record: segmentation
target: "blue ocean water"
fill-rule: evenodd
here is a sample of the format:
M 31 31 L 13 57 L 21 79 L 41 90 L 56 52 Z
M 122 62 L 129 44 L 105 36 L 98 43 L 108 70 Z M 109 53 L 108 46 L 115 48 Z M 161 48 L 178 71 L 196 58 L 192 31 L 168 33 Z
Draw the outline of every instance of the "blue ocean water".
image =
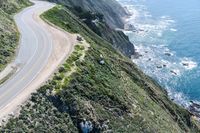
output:
M 127 18 L 127 23 L 134 25 L 137 30 L 133 32 L 129 31 L 124 31 L 130 38 L 130 39 L 135 45 L 137 50 L 141 56 L 139 59 L 133 59 L 133 63 L 134 62 L 146 73 L 158 81 L 161 85 L 167 89 L 171 98 L 175 99 L 176 102 L 182 105 L 187 107 L 190 100 L 196 101 L 200 101 L 200 0 L 117 0 L 133 15 L 129 18 Z

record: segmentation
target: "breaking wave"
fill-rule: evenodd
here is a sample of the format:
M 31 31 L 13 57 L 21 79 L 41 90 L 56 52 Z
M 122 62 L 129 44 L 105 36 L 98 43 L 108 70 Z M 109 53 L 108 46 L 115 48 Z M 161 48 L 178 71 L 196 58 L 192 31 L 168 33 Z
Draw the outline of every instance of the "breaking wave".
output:
M 184 107 L 188 107 L 190 105 L 189 98 L 179 89 L 181 88 L 176 88 L 183 75 L 188 72 L 198 67 L 198 63 L 191 58 L 185 57 L 180 57 L 176 55 L 176 52 L 169 49 L 167 41 L 164 37 L 167 31 L 176 32 L 177 30 L 175 26 L 176 22 L 169 16 L 162 16 L 159 18 L 153 18 L 151 14 L 144 5 L 139 4 L 136 0 L 131 0 L 133 1 L 127 0 L 118 0 L 132 15 L 126 19 L 126 24 L 134 26 L 134 30 L 128 28 L 124 31 L 126 35 L 128 35 L 130 39 L 134 44 L 138 55 L 133 57 L 133 62 L 137 64 L 144 72 L 158 81 L 168 92 L 169 97 Z

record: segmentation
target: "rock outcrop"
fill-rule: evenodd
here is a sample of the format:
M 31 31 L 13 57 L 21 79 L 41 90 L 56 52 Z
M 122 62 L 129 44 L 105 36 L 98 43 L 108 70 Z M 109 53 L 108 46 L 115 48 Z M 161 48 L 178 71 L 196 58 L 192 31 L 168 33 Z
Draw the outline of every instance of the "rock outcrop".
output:
M 96 12 L 100 13 L 104 15 L 106 21 L 111 28 L 124 28 L 124 23 L 123 18 L 127 16 L 129 14 L 126 11 L 117 1 L 113 0 L 50 0 L 48 1 L 59 3 L 68 6 L 77 6 L 82 8 L 88 11 Z

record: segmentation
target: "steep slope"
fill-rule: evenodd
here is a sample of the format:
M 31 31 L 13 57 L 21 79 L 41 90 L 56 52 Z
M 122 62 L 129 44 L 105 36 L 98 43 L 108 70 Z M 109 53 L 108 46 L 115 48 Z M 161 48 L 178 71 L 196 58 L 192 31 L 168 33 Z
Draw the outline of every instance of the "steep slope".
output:
M 97 34 L 111 43 L 114 48 L 115 48 L 127 56 L 130 57 L 135 54 L 135 50 L 134 45 L 130 42 L 128 37 L 122 32 L 120 31 L 116 31 L 115 28 L 118 27 L 123 28 L 123 23 L 122 18 L 126 16 L 127 14 L 121 5 L 119 4 L 114 0 L 105 1 L 103 0 L 72 0 L 48 0 L 50 1 L 65 5 L 67 7 L 78 17 Z M 122 24 L 116 24 L 116 22 L 120 22 Z
M 53 78 L 45 85 L 38 90 L 38 92 L 33 94 L 29 102 L 23 107 L 19 116 L 10 120 L 7 125 L 1 128 L 1 131 L 6 132 L 82 132 L 84 131 L 101 132 L 105 131 L 110 132 L 125 132 L 130 133 L 137 132 L 162 132 L 160 133 L 169 132 L 175 133 L 192 132 L 200 132 L 199 128 L 195 124 L 189 112 L 169 100 L 165 91 L 149 77 L 144 74 L 128 59 L 111 47 L 111 44 L 97 35 L 92 31 L 73 14 L 67 9 L 61 6 L 57 6 L 44 14 L 43 18 L 71 33 L 78 33 L 90 44 L 90 48 L 82 46 L 85 42 L 81 42 L 76 47 L 74 52 L 71 56 L 59 69 Z
M 105 20 L 104 15 L 98 12 L 94 12 L 88 11 L 80 7 L 68 7 L 74 14 L 94 32 L 98 35 L 106 40 L 111 43 L 114 48 L 118 50 L 125 55 L 129 57 L 132 57 L 130 56 L 134 55 L 135 51 L 134 45 L 130 42 L 128 37 L 121 31 L 116 31 L 118 30 L 113 29 L 107 24 Z
M 123 20 L 122 18 L 127 16 L 129 14 L 124 10 L 125 9 L 121 7 L 119 3 L 114 0 L 47 0 L 49 1 L 61 4 L 68 6 L 73 6 L 71 7 L 77 6 L 75 7 L 80 7 L 88 11 L 97 12 L 103 14 L 105 17 L 106 21 L 111 28 L 123 28 L 124 25 Z
M 4 68 L 7 63 L 10 62 L 15 53 L 15 49 L 16 49 L 19 36 L 13 19 L 13 14 L 15 13 L 24 7 L 30 5 L 30 3 L 26 0 L 1 0 L 0 3 L 0 71 Z

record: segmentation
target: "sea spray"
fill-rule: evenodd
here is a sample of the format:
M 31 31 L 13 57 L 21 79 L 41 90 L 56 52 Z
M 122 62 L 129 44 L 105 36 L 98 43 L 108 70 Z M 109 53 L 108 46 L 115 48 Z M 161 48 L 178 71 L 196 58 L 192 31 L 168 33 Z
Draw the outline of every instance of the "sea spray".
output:
M 179 29 L 176 29 L 176 21 L 171 18 L 171 17 L 167 15 L 163 15 L 159 17 L 153 17 L 146 7 L 141 1 L 133 0 L 118 0 L 132 15 L 126 19 L 126 24 L 133 25 L 136 30 L 128 30 L 124 31 L 126 35 L 128 35 L 131 40 L 135 46 L 136 50 L 139 55 L 137 58 L 133 58 L 133 62 L 137 64 L 144 72 L 152 77 L 158 81 L 168 92 L 169 97 L 177 103 L 187 108 L 189 108 L 191 104 L 189 96 L 190 90 L 183 92 L 180 85 L 183 75 L 184 76 L 192 70 L 198 67 L 198 63 L 192 58 L 184 57 L 177 56 L 176 51 L 172 51 L 168 46 L 170 40 L 168 34 L 172 35 L 176 33 Z

